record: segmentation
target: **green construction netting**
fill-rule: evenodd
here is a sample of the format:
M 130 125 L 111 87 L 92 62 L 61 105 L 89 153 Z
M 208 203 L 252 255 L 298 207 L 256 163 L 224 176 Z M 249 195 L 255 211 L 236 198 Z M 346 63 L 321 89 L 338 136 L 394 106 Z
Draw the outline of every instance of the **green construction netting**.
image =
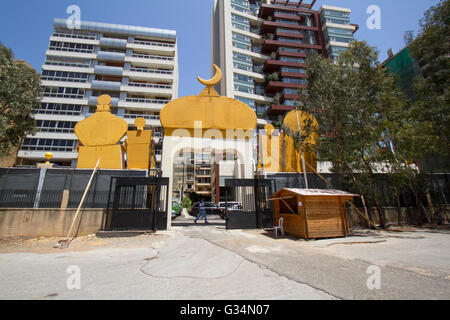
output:
M 416 61 L 410 53 L 407 47 L 384 64 L 387 69 L 391 73 L 399 75 L 398 86 L 403 89 L 410 98 L 414 99 L 414 91 L 413 86 L 414 78 L 421 75 L 419 67 Z

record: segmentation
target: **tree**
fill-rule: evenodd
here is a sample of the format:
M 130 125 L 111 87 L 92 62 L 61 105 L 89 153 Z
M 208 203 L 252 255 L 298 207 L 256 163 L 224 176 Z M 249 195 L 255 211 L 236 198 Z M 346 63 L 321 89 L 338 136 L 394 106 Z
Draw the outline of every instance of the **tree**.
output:
M 200 202 L 203 199 L 201 195 L 200 195 L 194 191 L 190 193 L 189 198 L 191 200 L 191 204 L 192 203 Z
M 389 75 L 380 65 L 377 52 L 365 42 L 354 41 L 346 52 L 342 53 L 335 63 L 328 59 L 323 59 L 315 53 L 308 58 L 308 85 L 306 89 L 301 90 L 300 108 L 304 111 L 313 115 L 319 123 L 318 138 L 317 144 L 308 146 L 319 153 L 319 160 L 332 162 L 334 172 L 341 174 L 354 190 L 362 195 L 363 205 L 367 215 L 366 199 L 370 200 L 377 209 L 381 227 L 385 227 L 385 218 L 382 203 L 383 198 L 377 187 L 377 167 L 385 158 L 385 149 L 391 146 L 384 139 L 397 131 L 400 120 L 404 114 L 406 107 L 406 96 L 395 86 L 395 78 Z M 314 130 L 311 126 L 308 130 Z
M 21 140 L 24 136 L 35 132 L 35 121 L 32 116 L 34 108 L 38 107 L 40 103 L 41 89 L 39 75 L 36 71 L 24 65 L 17 63 L 11 50 L 6 48 L 0 42 L 0 154 L 3 156 L 9 154 L 12 148 L 18 147 Z
M 417 79 L 415 88 L 417 99 L 412 108 L 411 113 L 423 123 L 427 125 L 422 128 L 427 130 L 423 132 L 435 139 L 429 139 L 425 155 L 428 160 L 434 156 L 442 160 L 439 168 L 434 164 L 435 169 L 450 169 L 450 144 L 449 139 L 450 133 L 449 129 L 450 117 L 450 85 L 448 80 L 450 76 L 450 2 L 447 0 L 441 0 L 439 4 L 426 11 L 424 17 L 421 21 L 421 29 L 416 39 L 411 42 L 410 49 L 412 54 L 418 62 L 422 72 L 423 77 Z
M 192 204 L 192 202 L 190 198 L 186 197 L 183 200 L 183 208 L 185 208 L 189 210 L 191 208 Z

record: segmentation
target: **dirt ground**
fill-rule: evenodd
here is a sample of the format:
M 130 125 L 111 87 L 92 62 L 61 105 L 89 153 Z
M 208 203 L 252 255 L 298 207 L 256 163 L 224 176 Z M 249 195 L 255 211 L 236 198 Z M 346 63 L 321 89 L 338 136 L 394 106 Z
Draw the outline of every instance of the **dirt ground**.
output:
M 162 232 L 154 233 L 128 237 L 106 238 L 99 238 L 94 234 L 76 238 L 71 242 L 68 248 L 64 249 L 66 251 L 86 251 L 104 248 L 146 248 L 150 245 L 156 242 L 168 240 L 171 236 L 171 231 L 164 231 Z M 44 237 L 38 238 L 13 237 L 7 238 L 0 238 L 0 254 L 7 253 L 19 253 L 23 252 L 43 254 L 56 253 L 61 250 L 57 245 L 62 238 L 48 238 Z M 382 238 L 388 233 L 390 237 L 395 237 L 397 233 L 400 238 L 402 232 L 426 232 L 432 233 L 437 232 L 450 234 L 450 225 L 442 226 L 430 226 L 426 227 L 404 226 L 392 226 L 380 233 L 374 230 L 362 229 L 353 229 L 349 237 L 353 237 L 362 238 L 355 244 L 360 244 L 367 237 L 376 237 L 368 242 L 372 243 L 383 242 Z M 344 243 L 336 242 L 333 244 L 344 244 L 351 245 L 353 242 Z M 305 241 L 303 240 L 291 238 L 291 240 L 298 241 Z
M 108 248 L 148 248 L 153 243 L 166 240 L 170 238 L 169 235 L 157 233 L 158 234 L 149 234 L 132 237 L 108 238 L 99 238 L 95 236 L 95 234 L 87 236 L 76 238 L 71 242 L 68 248 L 63 250 L 67 252 L 76 251 L 88 251 L 97 249 Z M 40 254 L 57 253 L 62 250 L 57 246 L 58 242 L 61 238 L 34 238 L 12 237 L 10 238 L 4 238 L 0 239 L 0 254 L 9 253 L 35 253 Z

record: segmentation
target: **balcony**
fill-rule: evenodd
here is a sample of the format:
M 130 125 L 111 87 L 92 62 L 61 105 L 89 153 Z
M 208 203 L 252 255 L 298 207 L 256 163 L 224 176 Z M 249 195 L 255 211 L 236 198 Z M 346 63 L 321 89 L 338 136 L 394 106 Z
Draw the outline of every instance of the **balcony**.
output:
M 164 97 L 171 98 L 173 94 L 172 86 L 170 85 L 157 84 L 151 83 L 130 82 L 126 85 L 122 85 L 121 91 L 126 91 L 130 93 L 139 94 L 152 94 L 158 96 Z
M 157 104 L 164 105 L 170 102 L 170 100 L 162 99 L 158 99 L 140 98 L 126 98 L 126 102 L 129 102 L 143 104 Z
M 309 13 L 316 13 L 315 11 L 311 10 L 317 0 L 312 0 L 312 3 L 303 3 L 303 1 L 297 1 L 297 6 L 293 6 L 287 7 L 286 5 L 286 1 L 272 1 L 271 4 L 262 3 L 259 12 L 259 18 L 266 19 L 270 16 L 274 16 L 276 10 L 282 9 L 284 11 L 296 12 Z
M 280 46 L 287 47 L 297 48 L 301 49 L 304 48 L 309 49 L 322 50 L 322 46 L 318 45 L 314 45 L 305 43 L 297 43 L 279 40 L 275 40 L 267 39 L 263 41 L 265 42 L 264 43 L 262 48 L 263 52 L 272 52 L 277 51 Z
M 120 91 L 121 87 L 121 82 L 113 81 L 107 81 L 97 80 L 93 80 L 91 86 L 92 89 L 95 90 L 115 91 Z
M 129 70 L 123 70 L 123 76 L 128 77 L 133 80 L 142 81 L 155 81 L 169 83 L 173 83 L 173 71 L 169 70 L 154 69 L 150 68 L 133 67 Z
M 138 114 L 124 114 L 123 118 L 126 120 L 129 125 L 133 125 L 136 119 L 141 118 L 145 119 L 146 121 L 146 125 L 153 127 L 160 127 L 161 125 L 160 119 L 159 115 Z M 152 136 L 155 137 L 155 135 Z
M 128 71 L 132 72 L 145 73 L 155 74 L 168 75 L 173 75 L 173 71 L 169 70 L 164 70 L 147 68 L 133 67 Z
M 147 59 L 157 60 L 168 61 L 172 61 L 175 59 L 172 57 L 163 56 L 159 56 L 144 54 L 133 54 L 130 56 L 134 58 Z
M 147 120 L 153 120 L 160 121 L 160 116 L 158 115 L 154 115 L 136 114 L 124 114 L 124 119 L 132 119 L 134 120 L 139 118 L 143 118 Z
M 291 67 L 305 69 L 307 64 L 303 63 L 291 62 L 287 61 L 273 60 L 268 60 L 265 65 L 264 68 L 264 72 L 269 73 L 280 71 L 281 67 Z
M 174 48 L 175 46 L 175 44 L 170 43 L 166 43 L 151 41 L 138 40 L 134 40 L 133 43 L 135 44 L 149 46 L 155 46 L 167 48 Z
M 273 116 L 284 115 L 284 114 L 293 110 L 294 110 L 294 107 L 290 106 L 282 105 L 271 105 L 268 110 L 267 113 L 268 115 Z
M 285 82 L 277 81 L 269 81 L 269 82 L 266 87 L 266 93 L 274 93 L 282 91 L 285 88 L 290 88 L 294 89 L 301 88 L 301 87 L 306 88 L 306 84 L 289 83 Z

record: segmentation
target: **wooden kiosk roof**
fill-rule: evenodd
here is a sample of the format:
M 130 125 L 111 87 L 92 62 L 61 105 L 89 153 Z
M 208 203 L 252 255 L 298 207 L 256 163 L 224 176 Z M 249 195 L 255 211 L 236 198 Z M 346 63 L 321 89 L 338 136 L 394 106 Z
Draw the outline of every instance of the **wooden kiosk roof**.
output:
M 352 194 L 344 191 L 339 190 L 327 189 L 309 189 L 287 188 L 283 188 L 273 195 L 271 200 L 277 200 L 273 198 L 275 198 L 281 193 L 284 191 L 287 191 L 294 194 L 304 196 L 332 196 L 349 197 L 353 198 L 354 197 L 358 197 L 360 196 L 356 194 Z

